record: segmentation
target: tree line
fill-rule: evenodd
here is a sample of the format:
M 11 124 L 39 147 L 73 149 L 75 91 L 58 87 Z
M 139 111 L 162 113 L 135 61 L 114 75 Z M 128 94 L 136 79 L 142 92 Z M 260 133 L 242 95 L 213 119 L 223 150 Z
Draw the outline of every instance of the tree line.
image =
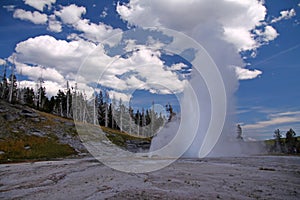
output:
M 293 154 L 300 153 L 300 142 L 296 136 L 296 135 L 295 131 L 291 128 L 285 134 L 285 138 L 283 138 L 283 136 L 282 132 L 278 129 L 275 130 L 274 133 L 273 137 L 275 138 L 274 141 L 274 145 L 271 146 L 270 150 L 271 152 L 282 153 L 286 153 Z
M 278 129 L 275 130 L 273 135 L 274 139 L 272 140 L 267 141 L 267 148 L 270 153 L 280 153 L 295 154 L 300 153 L 300 141 L 298 141 L 298 136 L 297 138 L 296 133 L 291 127 L 285 134 L 285 138 L 283 138 L 284 134 L 283 132 Z M 237 141 L 243 141 L 242 133 L 242 129 L 240 124 L 238 124 L 237 127 L 237 135 L 236 137 Z
M 166 121 L 170 120 L 175 114 L 171 105 L 167 103 L 166 110 L 169 116 L 164 116 L 160 113 L 155 112 L 154 103 L 153 101 L 150 109 L 144 109 L 144 108 L 135 110 L 130 106 L 125 106 L 121 98 L 117 101 L 114 97 L 110 98 L 109 93 L 104 90 L 93 94 L 92 98 L 88 99 L 85 94 L 77 90 L 77 86 L 73 87 L 69 87 L 68 81 L 66 90 L 58 90 L 57 95 L 48 98 L 46 95 L 46 89 L 43 85 L 43 80 L 40 78 L 37 83 L 35 89 L 28 87 L 20 87 L 17 82 L 17 79 L 13 71 L 10 76 L 7 76 L 5 68 L 0 84 L 0 98 L 9 102 L 10 103 L 17 103 L 30 106 L 35 109 L 67 118 L 72 118 L 83 123 L 89 123 L 115 129 L 142 137 L 152 137 L 163 125 Z

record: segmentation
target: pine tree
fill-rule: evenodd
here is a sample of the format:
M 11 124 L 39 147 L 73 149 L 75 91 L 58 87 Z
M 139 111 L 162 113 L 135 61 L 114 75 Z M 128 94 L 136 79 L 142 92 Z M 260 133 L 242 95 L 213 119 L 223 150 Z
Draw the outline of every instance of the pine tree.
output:
M 26 87 L 28 88 L 25 89 L 24 98 L 25 104 L 32 107 L 34 106 L 34 98 L 35 96 L 33 88 Z
M 296 135 L 295 131 L 292 129 L 291 128 L 288 132 L 287 130 L 285 144 L 286 144 L 287 152 L 290 153 L 296 153 L 296 148 L 297 138 L 295 137 Z
M 242 133 L 242 129 L 239 123 L 237 126 L 237 139 L 239 140 L 243 140 Z
M 3 76 L 2 78 L 1 93 L 1 99 L 6 99 L 8 95 L 9 90 L 8 87 L 8 83 L 6 75 L 7 66 L 5 63 Z
M 99 125 L 101 126 L 105 126 L 105 110 L 104 99 L 102 91 L 100 89 L 100 91 L 97 98 L 98 112 L 97 111 Z
M 69 118 L 71 117 L 72 98 L 71 91 L 69 86 L 69 82 L 67 80 L 67 85 L 66 100 L 66 105 L 67 103 L 66 108 L 66 117 Z

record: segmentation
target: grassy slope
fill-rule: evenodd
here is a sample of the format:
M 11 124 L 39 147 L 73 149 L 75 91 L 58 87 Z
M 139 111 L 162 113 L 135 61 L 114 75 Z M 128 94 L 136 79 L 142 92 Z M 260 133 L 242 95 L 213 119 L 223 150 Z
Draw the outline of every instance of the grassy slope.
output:
M 71 137 L 79 140 L 79 138 L 75 126 L 71 126 L 66 124 L 72 124 L 73 120 L 46 113 L 31 109 L 39 115 L 39 119 L 44 119 L 37 122 L 29 118 L 18 115 L 23 108 L 30 109 L 30 108 L 17 105 L 14 106 L 0 100 L 0 108 L 5 109 L 8 111 L 0 113 L 0 153 L 0 163 L 25 161 L 28 160 L 47 160 L 57 158 L 62 158 L 67 156 L 76 155 L 77 153 L 69 144 L 62 144 L 56 134 L 61 134 L 65 137 Z M 124 148 L 126 140 L 134 140 L 151 142 L 151 138 L 141 138 L 135 137 L 120 131 L 104 127 L 100 128 L 105 132 L 107 137 L 113 143 Z M 19 116 L 14 121 L 6 121 L 3 115 L 10 114 Z M 28 133 L 35 130 L 45 133 L 45 137 L 36 136 Z
M 76 154 L 75 150 L 67 144 L 63 144 L 59 143 L 56 139 L 47 137 L 29 136 L 25 135 L 17 138 L 7 138 L 0 142 L 0 150 L 6 152 L 0 156 L 0 163 L 7 162 L 12 162 L 30 160 L 48 160 L 50 159 L 64 157 Z
M 60 143 L 56 133 L 58 131 L 62 131 L 71 136 L 74 137 L 76 133 L 73 127 L 64 125 L 65 119 L 54 116 L 53 115 L 41 112 L 25 107 L 17 105 L 11 105 L 2 101 L 0 103 L 1 108 L 7 110 L 0 114 L 0 163 L 21 161 L 28 160 L 45 160 L 73 155 L 77 153 L 72 147 L 67 144 Z M 38 119 L 43 119 L 38 122 L 34 121 L 32 118 L 27 118 L 18 114 L 23 108 L 29 109 L 39 114 Z M 34 131 L 38 131 L 46 135 L 42 137 L 30 134 L 30 132 Z M 16 117 L 17 118 L 11 121 L 6 120 L 4 116 L 8 114 Z

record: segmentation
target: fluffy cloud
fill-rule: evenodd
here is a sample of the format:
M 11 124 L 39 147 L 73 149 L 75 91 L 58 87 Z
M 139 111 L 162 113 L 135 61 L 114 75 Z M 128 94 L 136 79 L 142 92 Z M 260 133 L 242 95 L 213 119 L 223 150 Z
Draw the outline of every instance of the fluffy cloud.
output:
M 290 9 L 292 10 L 285 10 L 280 12 L 280 16 L 276 18 L 274 18 L 271 22 L 271 23 L 275 23 L 282 20 L 287 19 L 289 19 L 295 16 L 296 16 L 296 12 L 295 9 Z
M 66 89 L 65 85 L 58 84 L 57 82 L 49 81 L 44 81 L 42 86 L 46 88 L 46 96 L 51 97 L 57 95 L 58 90 L 61 90 Z M 24 81 L 20 81 L 20 87 L 23 88 L 29 87 L 30 88 L 36 89 L 36 84 L 38 83 L 37 81 L 23 80 Z
M 6 61 L 5 60 L 0 58 L 0 65 L 5 65 L 6 63 Z
M 183 63 L 177 63 L 173 65 L 170 67 L 170 70 L 175 70 L 173 71 L 181 70 L 185 67 L 188 67 Z
M 249 50 L 255 48 L 259 45 L 255 39 L 255 35 L 250 33 L 258 26 L 261 26 L 266 14 L 266 10 L 261 1 L 253 0 L 246 0 L 242 1 L 236 0 L 223 0 L 201 1 L 188 0 L 186 1 L 175 1 L 167 0 L 163 1 L 157 0 L 150 1 L 144 0 L 140 1 L 132 0 L 127 4 L 123 5 L 117 4 L 117 11 L 124 20 L 128 21 L 128 23 L 141 26 L 161 26 L 185 32 L 191 35 L 192 32 L 197 31 L 209 33 L 209 31 L 214 31 L 214 28 L 218 27 L 221 29 L 219 35 L 223 39 L 233 44 L 239 50 Z M 213 26 L 208 26 L 205 24 L 210 24 Z
M 279 34 L 277 32 L 272 26 L 266 26 L 265 29 L 264 34 L 263 32 L 263 37 L 266 42 L 274 40 Z
M 69 24 L 73 24 L 77 22 L 82 18 L 80 17 L 86 13 L 86 8 L 82 6 L 80 6 L 80 7 L 74 4 L 71 4 L 71 5 L 63 7 L 62 8 L 60 11 L 56 11 L 54 12 L 56 16 L 60 17 L 63 22 L 64 23 Z
M 32 12 L 23 10 L 24 9 L 16 9 L 14 12 L 13 17 L 16 18 L 23 20 L 27 20 L 30 21 L 35 24 L 45 24 L 48 20 L 48 18 L 46 14 L 41 14 L 40 12 L 36 11 Z
M 79 20 L 74 27 L 79 31 L 83 32 L 82 36 L 85 38 L 94 42 L 102 42 L 109 37 L 122 32 L 120 29 L 114 29 L 110 26 L 106 25 L 102 23 L 97 24 L 89 22 L 89 20 L 85 19 L 83 20 Z M 121 38 L 121 34 L 119 38 L 120 40 Z
M 45 6 L 48 6 L 48 8 L 51 8 L 51 4 L 53 4 L 57 1 L 55 0 L 23 0 L 25 4 L 26 4 L 38 10 L 43 11 L 43 10 Z
M 80 65 L 90 52 L 95 49 L 95 45 L 89 42 L 82 40 L 68 42 L 64 40 L 58 40 L 51 36 L 46 35 L 40 36 L 34 38 L 30 38 L 25 41 L 18 43 L 15 49 L 18 61 L 23 63 L 27 63 L 33 65 L 40 65 L 47 68 L 54 68 L 58 71 L 64 76 L 71 72 L 76 73 Z
M 75 80 L 76 77 L 82 84 L 82 88 L 88 89 L 87 85 L 97 81 L 102 72 L 101 78 L 98 83 L 106 87 L 113 88 L 115 92 L 120 93 L 117 97 L 121 97 L 120 94 L 127 95 L 124 91 L 140 89 L 144 89 L 154 93 L 167 94 L 181 92 L 185 86 L 186 80 L 180 80 L 176 71 L 181 69 L 186 66 L 181 63 L 175 64 L 170 67 L 165 67 L 164 62 L 160 60 L 160 52 L 148 49 L 140 45 L 138 51 L 133 52 L 131 56 L 117 59 L 106 55 L 102 46 L 96 47 L 93 43 L 80 39 L 76 41 L 72 41 L 68 42 L 63 40 L 58 40 L 50 36 L 46 35 L 28 39 L 16 45 L 17 67 L 17 71 L 22 71 L 23 75 L 27 75 L 32 80 L 36 80 L 41 76 L 47 81 L 55 82 L 61 86 L 68 79 Z M 80 66 L 82 70 L 78 77 L 75 76 Z M 108 67 L 106 66 L 113 61 L 115 61 Z M 82 62 L 85 65 L 81 66 Z M 85 60 L 88 56 L 89 59 Z
M 61 22 L 57 21 L 55 15 L 50 15 L 49 18 L 48 30 L 52 31 L 53 32 L 57 32 L 57 33 L 62 31 L 62 27 Z
M 64 78 L 56 69 L 52 68 L 47 68 L 40 66 L 30 66 L 23 63 L 15 62 L 17 71 L 22 72 L 22 75 L 28 76 L 30 80 L 37 80 L 40 78 L 44 78 L 42 79 L 62 84 L 66 81 L 65 80 Z
M 272 26 L 268 25 L 266 26 L 265 26 L 263 30 L 258 30 L 260 29 L 255 30 L 255 32 L 259 37 L 259 41 L 260 39 L 261 43 L 268 43 L 268 42 L 273 40 L 277 38 L 279 34 L 278 33 Z
M 76 30 L 81 32 L 83 33 L 77 36 L 79 36 L 95 43 L 103 42 L 103 41 L 113 35 L 117 34 L 122 33 L 122 29 L 114 29 L 110 26 L 106 25 L 102 23 L 96 24 L 89 21 L 91 20 L 86 19 L 82 19 L 82 14 L 83 16 L 86 12 L 86 8 L 82 6 L 80 7 L 74 4 L 71 5 L 63 7 L 60 11 L 55 11 L 55 15 L 61 18 L 62 22 L 66 24 L 70 25 Z M 119 36 L 116 41 L 108 41 L 104 42 L 112 46 L 120 40 L 122 35 L 120 34 L 120 38 Z
M 111 90 L 113 91 L 109 91 L 109 93 L 108 91 L 110 98 L 114 98 L 116 100 L 123 99 L 121 100 L 125 103 L 128 103 L 130 101 L 131 95 L 129 94 L 122 93 L 118 92 Z
M 262 71 L 258 70 L 251 70 L 239 67 L 235 67 L 235 69 L 236 75 L 239 80 L 246 80 L 253 79 L 257 77 L 262 74 Z
M 64 40 L 59 40 L 51 36 L 46 35 L 33 38 L 30 38 L 25 41 L 18 43 L 15 49 L 16 53 L 16 65 L 17 71 L 21 72 L 29 78 L 27 84 L 31 83 L 35 87 L 34 83 L 41 77 L 45 80 L 44 86 L 46 87 L 48 97 L 49 96 L 56 95 L 57 91 L 65 88 L 66 80 L 69 80 L 70 84 L 74 86 L 77 72 L 86 57 L 96 48 L 95 44 L 80 39 L 76 41 L 72 41 L 68 42 Z M 92 77 L 85 76 L 82 83 L 78 84 L 82 89 L 86 91 L 86 94 L 91 95 L 94 90 L 86 84 L 91 83 L 86 80 L 96 80 L 97 78 L 92 71 L 85 72 Z M 97 63 L 93 63 L 93 67 L 98 65 Z M 12 57 L 9 58 L 11 61 Z
M 180 80 L 177 74 L 171 70 L 173 68 L 166 68 L 164 64 L 160 59 L 160 53 L 146 48 L 140 48 L 139 51 L 134 52 L 129 58 L 121 58 L 112 64 L 110 68 L 108 68 L 106 74 L 107 78 L 104 77 L 105 83 L 110 86 L 117 90 L 127 90 L 144 89 L 149 91 L 153 93 L 168 94 L 173 93 L 178 93 L 182 92 L 185 86 L 186 82 L 185 80 Z M 112 79 L 110 78 L 115 77 Z

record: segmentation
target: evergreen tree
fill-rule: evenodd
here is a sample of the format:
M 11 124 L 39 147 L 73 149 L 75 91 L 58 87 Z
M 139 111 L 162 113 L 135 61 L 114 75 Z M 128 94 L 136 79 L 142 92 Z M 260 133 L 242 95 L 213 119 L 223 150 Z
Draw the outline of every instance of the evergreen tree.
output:
M 295 131 L 292 129 L 291 128 L 288 132 L 287 130 L 285 144 L 286 144 L 286 148 L 288 153 L 296 153 L 297 149 L 296 151 L 296 146 L 297 140 Z
M 45 102 L 43 108 L 45 112 L 52 113 L 55 105 L 55 99 L 53 95 L 50 99 L 50 100 L 47 98 L 46 97 Z
M 69 82 L 67 80 L 67 85 L 66 100 L 66 116 L 67 118 L 71 118 L 72 116 L 72 108 L 71 110 L 72 106 L 72 95 L 71 90 L 69 86 Z
M 136 112 L 135 117 L 135 123 L 137 126 L 137 134 L 139 137 L 140 133 L 141 120 L 141 116 L 139 110 L 139 108 Z
M 105 107 L 106 105 L 104 103 L 104 99 L 102 91 L 100 89 L 100 91 L 97 98 L 98 111 L 97 115 L 98 113 L 98 121 L 100 126 L 105 126 L 105 109 L 106 111 Z
M 55 96 L 55 107 L 54 112 L 62 117 L 64 117 L 66 112 L 66 97 L 65 93 L 61 90 L 59 90 L 57 94 L 57 96 Z
M 8 83 L 6 75 L 6 64 L 4 67 L 4 71 L 2 79 L 1 88 L 1 99 L 6 99 L 8 96 L 9 91 L 8 87 Z
M 237 126 L 237 139 L 239 140 L 243 140 L 242 133 L 242 129 L 239 123 Z
M 27 87 L 26 89 L 25 87 L 24 100 L 26 105 L 33 107 L 34 105 L 34 100 L 35 94 L 33 88 L 31 88 Z

